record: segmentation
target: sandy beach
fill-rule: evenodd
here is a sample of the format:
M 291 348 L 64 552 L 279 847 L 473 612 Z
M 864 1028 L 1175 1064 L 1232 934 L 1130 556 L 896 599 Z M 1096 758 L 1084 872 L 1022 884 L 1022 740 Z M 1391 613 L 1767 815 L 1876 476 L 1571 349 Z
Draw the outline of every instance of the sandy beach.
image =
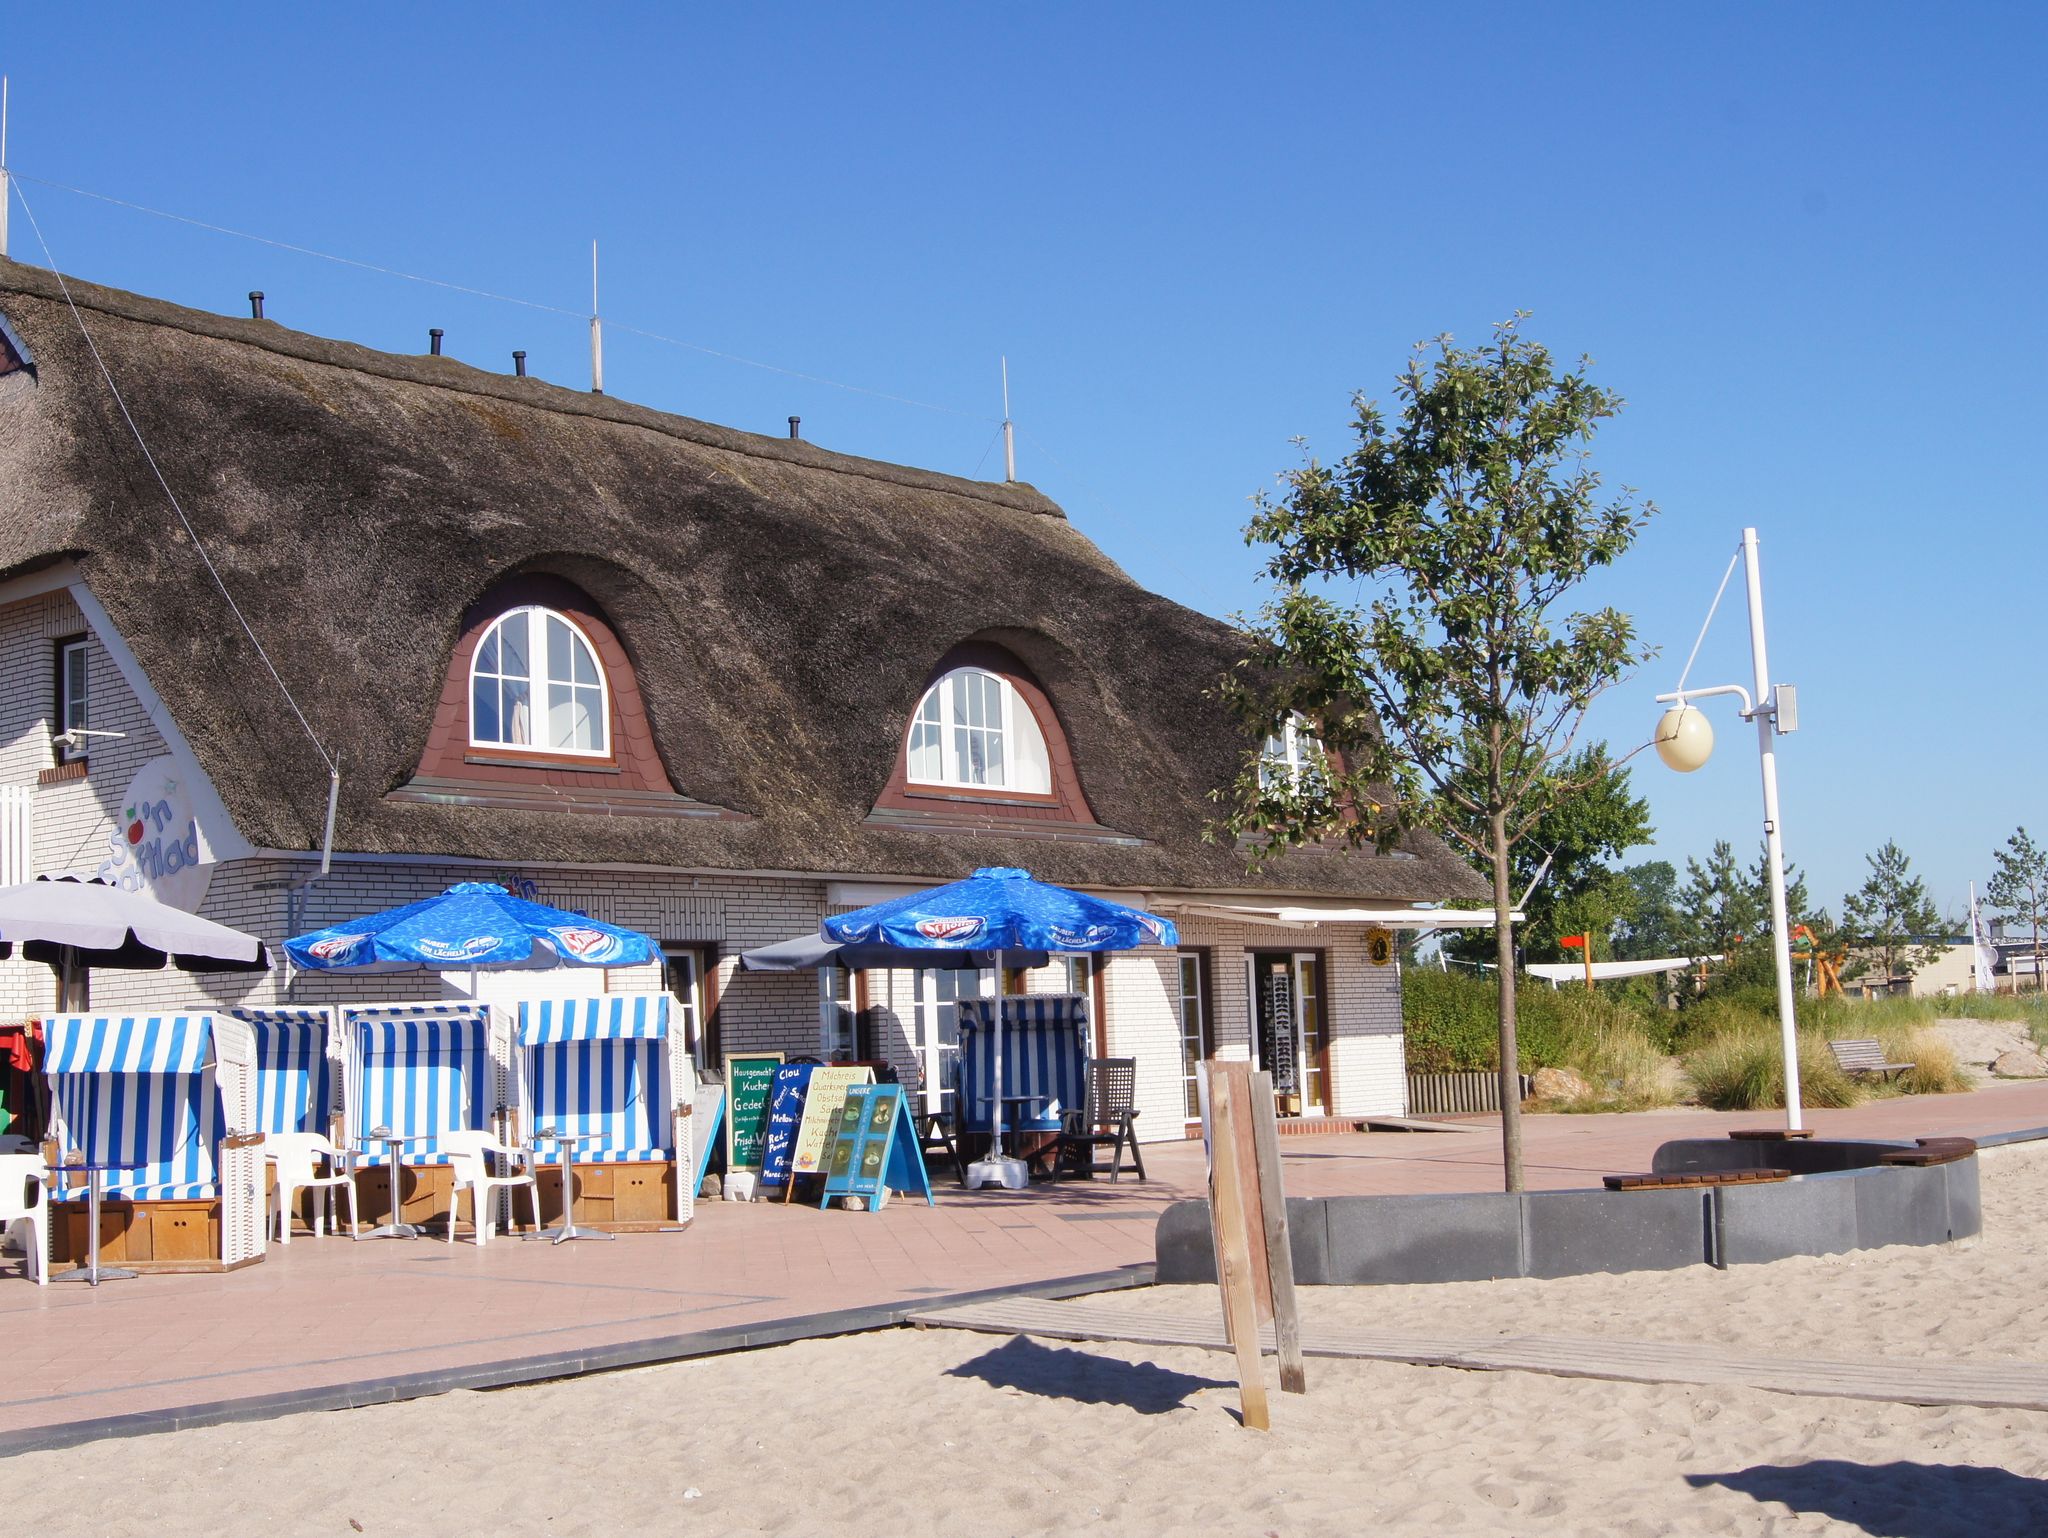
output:
M 899 1330 L 534 1387 L 184 1432 L 15 1458 L 0 1466 L 0 1491 L 40 1534 L 723 1534 L 1239 1533 L 1654 1534 L 2024 1534 L 2048 1531 L 2048 1414 L 1900 1405 L 1762 1392 L 1312 1360 L 1308 1397 L 1276 1396 L 1270 1435 L 1241 1429 L 1229 1357 L 1191 1350 L 1062 1344 L 947 1331 Z M 1304 1318 L 1324 1324 L 1480 1336 L 1528 1333 L 1707 1343 L 1803 1355 L 2048 1361 L 2048 1302 L 2037 1260 L 2048 1237 L 2048 1146 L 2024 1145 L 1983 1155 L 1984 1236 L 1943 1249 L 1894 1249 L 1736 1270 L 1303 1292 Z M 1160 1288 L 1093 1300 L 1123 1308 L 1203 1313 L 1217 1308 L 1214 1289 Z

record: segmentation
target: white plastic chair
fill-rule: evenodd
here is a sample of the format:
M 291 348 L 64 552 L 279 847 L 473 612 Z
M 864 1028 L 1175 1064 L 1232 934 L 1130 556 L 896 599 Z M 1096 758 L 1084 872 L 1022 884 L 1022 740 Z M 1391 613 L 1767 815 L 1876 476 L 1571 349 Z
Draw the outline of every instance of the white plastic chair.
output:
M 313 1210 L 313 1229 L 316 1237 L 322 1236 L 333 1219 L 333 1194 L 337 1188 L 345 1192 L 350 1214 L 352 1238 L 360 1231 L 357 1194 L 349 1159 L 343 1151 L 319 1133 L 267 1133 L 263 1150 L 276 1175 L 278 1243 L 289 1245 L 291 1236 L 291 1217 L 297 1193 L 303 1189 L 317 1189 L 321 1197 Z M 318 1160 L 327 1160 L 329 1174 L 318 1173 Z
M 24 1226 L 23 1247 L 26 1272 L 42 1285 L 48 1282 L 49 1248 L 49 1224 L 48 1205 L 49 1171 L 40 1155 L 33 1153 L 0 1153 L 0 1228 L 10 1228 L 17 1222 Z
M 501 1143 L 488 1131 L 473 1130 L 439 1133 L 435 1139 L 437 1151 L 449 1156 L 453 1175 L 448 1222 L 448 1243 L 453 1244 L 460 1193 L 466 1188 L 470 1191 L 477 1245 L 486 1245 L 492 1226 L 496 1190 L 520 1187 L 527 1191 L 535 1228 L 540 1228 L 537 1184 L 529 1151 Z M 492 1176 L 486 1155 L 496 1155 L 506 1161 L 512 1173 Z

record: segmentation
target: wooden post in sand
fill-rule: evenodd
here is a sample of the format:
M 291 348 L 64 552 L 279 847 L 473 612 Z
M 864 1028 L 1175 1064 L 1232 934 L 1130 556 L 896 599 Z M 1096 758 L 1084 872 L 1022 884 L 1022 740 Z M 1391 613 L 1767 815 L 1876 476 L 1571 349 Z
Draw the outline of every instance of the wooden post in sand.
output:
M 1281 1179 L 1277 1124 L 1271 1075 L 1262 1071 L 1253 1075 L 1250 1103 L 1256 1178 L 1263 1216 L 1263 1240 L 1282 1391 L 1306 1394 L 1305 1370 L 1295 1293 L 1286 1202 Z
M 1222 1065 L 1210 1065 L 1211 1164 L 1211 1210 L 1220 1263 L 1219 1281 L 1226 1320 L 1236 1359 L 1244 1425 L 1264 1431 L 1270 1427 L 1254 1298 L 1252 1249 L 1243 1201 L 1244 1183 L 1236 1137 L 1237 1122 L 1249 1112 L 1234 1090 L 1243 1077 L 1217 1071 Z

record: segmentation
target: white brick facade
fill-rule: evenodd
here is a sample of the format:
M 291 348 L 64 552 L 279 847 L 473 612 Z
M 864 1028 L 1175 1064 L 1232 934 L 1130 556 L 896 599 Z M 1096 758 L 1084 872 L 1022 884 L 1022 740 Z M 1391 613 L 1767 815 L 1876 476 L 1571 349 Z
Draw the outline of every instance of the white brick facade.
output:
M 248 857 L 216 865 L 200 912 L 270 941 L 434 894 L 459 880 L 498 880 L 545 901 L 710 952 L 716 1025 L 724 1050 L 820 1051 L 819 989 L 816 974 L 738 973 L 737 952 L 815 930 L 827 910 L 824 879 L 595 868 L 509 868 L 431 861 L 351 859 L 341 854 L 327 879 L 295 892 L 317 868 L 309 858 Z M 38 785 L 39 772 L 51 767 L 57 640 L 89 631 L 87 617 L 61 589 L 0 607 L 0 785 L 33 787 L 33 872 L 93 874 L 123 810 L 117 803 L 143 763 L 171 752 L 97 636 L 90 649 L 91 727 L 125 736 L 90 739 L 85 777 Z M 1397 968 L 1370 965 L 1359 925 L 1286 928 L 1195 919 L 1181 923 L 1182 946 L 1206 952 L 1210 1027 L 1215 1049 L 1226 1057 L 1247 1058 L 1252 1035 L 1245 962 L 1254 952 L 1320 954 L 1331 1113 L 1350 1117 L 1406 1110 Z M 1149 948 L 1098 959 L 1108 1055 L 1137 1058 L 1140 1137 L 1151 1142 L 1186 1133 L 1179 960 L 1172 949 Z M 435 997 L 441 988 L 435 975 L 212 975 L 101 970 L 91 978 L 93 1007 L 210 1007 L 285 1000 L 316 1003 Z M 913 1081 L 918 1065 L 913 1043 L 919 983 L 915 973 L 869 973 L 865 984 L 875 1051 Z M 20 1018 L 54 1006 L 50 969 L 17 959 L 0 964 L 0 1018 Z M 619 992 L 663 987 L 659 968 L 612 971 L 605 985 Z M 1065 965 L 1057 961 L 1027 976 L 1030 991 L 1065 991 Z

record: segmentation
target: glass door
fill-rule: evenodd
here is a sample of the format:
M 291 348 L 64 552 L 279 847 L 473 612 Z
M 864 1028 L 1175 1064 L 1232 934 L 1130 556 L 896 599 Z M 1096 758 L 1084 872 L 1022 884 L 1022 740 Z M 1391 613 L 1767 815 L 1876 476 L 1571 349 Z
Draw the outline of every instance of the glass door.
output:
M 844 967 L 826 966 L 818 968 L 820 1029 L 819 1036 L 819 1056 L 826 1062 L 850 1062 L 858 1056 L 858 1005 L 854 972 Z
M 994 970 L 952 970 L 924 969 L 916 972 L 917 988 L 913 1010 L 914 1045 L 918 1062 L 921 1109 L 930 1112 L 952 1112 L 955 1107 L 955 1082 L 959 1055 L 958 1000 L 996 995 Z
M 664 979 L 667 990 L 675 1001 L 679 1013 L 677 1025 L 684 1033 L 691 1061 L 700 1078 L 707 1068 L 714 1072 L 721 1070 L 718 1042 L 708 1038 L 704 1007 L 704 954 L 696 948 L 684 949 L 665 949 L 663 957 Z
M 1272 1074 L 1278 1109 L 1282 1115 L 1327 1114 L 1328 1065 L 1324 999 L 1320 973 L 1320 957 L 1314 952 L 1296 953 L 1255 953 L 1250 959 L 1254 1065 Z

